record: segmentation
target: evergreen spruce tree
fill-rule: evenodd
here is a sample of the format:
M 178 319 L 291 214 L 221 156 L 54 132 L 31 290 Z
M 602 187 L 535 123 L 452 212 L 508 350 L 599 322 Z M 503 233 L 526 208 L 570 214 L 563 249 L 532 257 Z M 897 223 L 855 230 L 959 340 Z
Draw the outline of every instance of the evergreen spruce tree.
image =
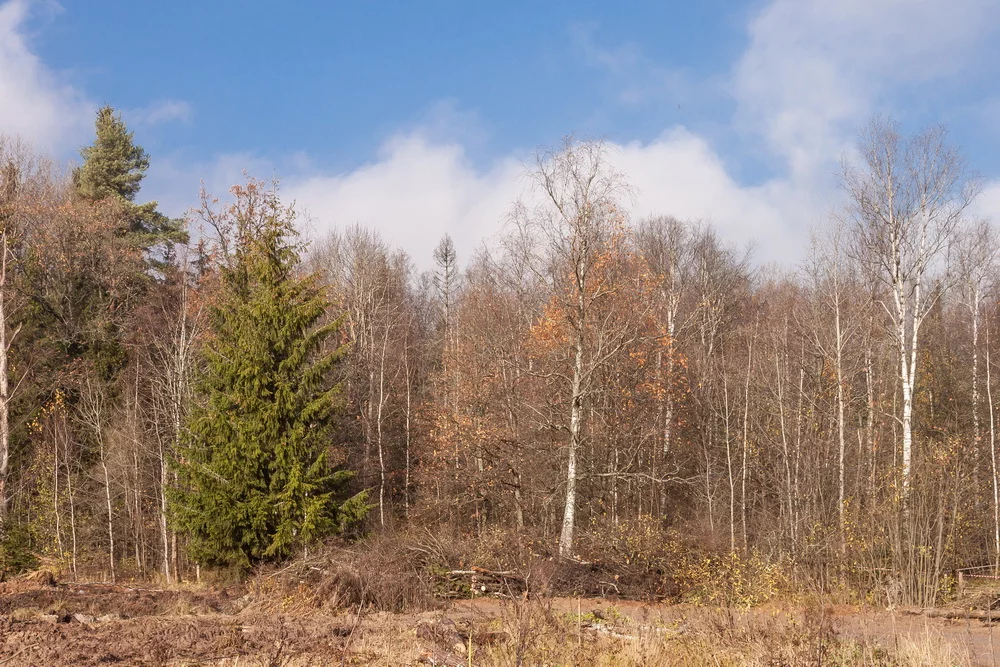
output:
M 83 165 L 74 171 L 73 180 L 77 193 L 86 199 L 98 201 L 113 197 L 119 200 L 126 206 L 128 227 L 122 231 L 125 236 L 149 253 L 157 246 L 165 244 L 168 250 L 171 243 L 187 240 L 181 221 L 171 219 L 159 212 L 155 201 L 139 204 L 134 202 L 150 164 L 147 152 L 134 142 L 134 133 L 129 130 L 119 114 L 109 105 L 98 110 L 95 124 L 96 136 L 93 144 L 82 149 Z
M 289 210 L 281 208 L 273 191 L 264 199 L 269 205 L 240 207 L 236 222 L 237 239 L 233 253 L 222 270 L 220 295 L 210 312 L 210 334 L 204 349 L 205 367 L 199 383 L 201 400 L 190 416 L 185 443 L 177 462 L 179 484 L 172 498 L 176 528 L 188 535 L 191 555 L 198 563 L 245 568 L 261 561 L 281 559 L 301 544 L 341 530 L 368 511 L 363 492 L 342 503 L 336 499 L 353 473 L 329 468 L 325 454 L 339 391 L 330 381 L 330 373 L 341 352 L 323 353 L 323 343 L 338 324 L 320 325 L 327 305 L 313 279 L 296 276 L 301 257 Z M 260 195 L 260 183 L 247 186 Z

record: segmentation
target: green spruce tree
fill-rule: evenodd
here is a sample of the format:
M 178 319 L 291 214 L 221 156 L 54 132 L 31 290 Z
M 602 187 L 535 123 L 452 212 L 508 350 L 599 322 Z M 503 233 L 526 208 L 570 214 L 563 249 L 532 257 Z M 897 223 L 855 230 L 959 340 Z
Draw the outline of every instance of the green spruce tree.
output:
M 82 198 L 98 201 L 113 197 L 125 204 L 127 228 L 122 230 L 123 235 L 150 254 L 158 250 L 169 252 L 170 244 L 186 241 L 182 221 L 171 219 L 159 212 L 155 201 L 137 204 L 135 200 L 150 164 L 147 152 L 134 142 L 134 133 L 129 131 L 121 116 L 109 105 L 98 110 L 95 124 L 96 136 L 93 144 L 82 149 L 83 164 L 73 172 L 73 180 L 76 191 Z
M 302 544 L 341 530 L 368 511 L 363 492 L 341 503 L 336 500 L 353 474 L 347 470 L 331 470 L 326 457 L 339 390 L 331 381 L 331 371 L 342 353 L 324 353 L 324 342 L 335 330 L 338 323 L 320 324 L 328 307 L 313 278 L 297 276 L 301 246 L 296 242 L 291 209 L 282 209 L 274 191 L 263 191 L 261 183 L 251 182 L 246 189 L 234 189 L 238 196 L 254 201 L 254 205 L 232 207 L 236 240 L 222 270 L 220 293 L 209 314 L 210 333 L 203 352 L 205 367 L 199 383 L 201 400 L 190 416 L 185 444 L 177 461 L 179 485 L 172 498 L 176 528 L 188 535 L 191 555 L 198 563 L 245 568 L 262 561 L 280 559 Z

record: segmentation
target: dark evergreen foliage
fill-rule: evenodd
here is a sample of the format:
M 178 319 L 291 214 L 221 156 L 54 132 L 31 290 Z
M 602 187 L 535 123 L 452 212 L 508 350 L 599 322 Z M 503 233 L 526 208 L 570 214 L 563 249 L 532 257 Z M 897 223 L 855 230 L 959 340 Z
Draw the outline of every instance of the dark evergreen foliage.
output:
M 123 235 L 148 252 L 153 252 L 159 245 L 161 251 L 169 254 L 171 244 L 186 240 L 182 221 L 171 219 L 159 212 L 155 201 L 139 204 L 134 203 L 149 165 L 149 157 L 145 150 L 134 142 L 134 133 L 129 130 L 119 114 L 109 105 L 98 110 L 95 124 L 96 136 L 93 144 L 82 149 L 83 165 L 74 171 L 73 179 L 78 195 L 90 200 L 98 201 L 113 197 L 123 202 L 127 209 L 126 228 L 122 230 Z
M 366 512 L 364 493 L 341 503 L 335 498 L 353 474 L 345 470 L 331 470 L 325 453 L 340 389 L 329 378 L 342 352 L 325 353 L 322 345 L 338 324 L 320 324 L 328 306 L 312 278 L 297 277 L 301 247 L 295 242 L 291 211 L 281 208 L 272 195 L 262 208 L 247 207 L 236 221 L 237 237 L 232 256 L 222 270 L 220 295 L 210 311 L 210 336 L 204 347 L 205 368 L 200 380 L 201 403 L 191 413 L 188 433 L 176 467 L 180 482 L 173 499 L 176 528 L 189 536 L 190 553 L 199 563 L 244 567 L 266 560 L 280 559 L 308 541 L 342 530 Z

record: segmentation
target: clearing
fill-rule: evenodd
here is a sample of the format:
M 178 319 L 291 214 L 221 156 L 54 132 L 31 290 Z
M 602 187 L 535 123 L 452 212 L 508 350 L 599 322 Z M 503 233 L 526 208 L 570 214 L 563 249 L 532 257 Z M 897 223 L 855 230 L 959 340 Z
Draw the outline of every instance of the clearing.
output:
M 276 599 L 239 589 L 196 589 L 156 590 L 105 584 L 56 583 L 21 579 L 0 583 L 0 666 L 13 665 L 393 665 L 422 664 L 466 666 L 471 633 L 473 664 L 734 665 L 788 665 L 829 664 L 913 665 L 924 664 L 993 665 L 1000 662 L 1000 635 L 994 640 L 993 625 L 980 620 L 931 618 L 901 610 L 890 611 L 840 606 L 796 608 L 778 606 L 743 610 L 594 599 L 500 600 L 489 598 L 451 603 L 435 611 L 405 614 L 336 612 L 304 608 L 293 594 Z

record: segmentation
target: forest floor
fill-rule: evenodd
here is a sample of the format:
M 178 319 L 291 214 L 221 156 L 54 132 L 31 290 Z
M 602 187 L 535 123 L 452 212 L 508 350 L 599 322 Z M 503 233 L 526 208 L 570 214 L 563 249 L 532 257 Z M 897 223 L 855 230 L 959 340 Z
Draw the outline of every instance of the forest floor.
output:
M 287 665 L 467 665 L 471 651 L 473 665 L 1000 665 L 1000 629 L 976 620 L 947 620 L 894 611 L 842 606 L 773 606 L 745 610 L 593 599 L 560 598 L 526 601 L 484 598 L 450 603 L 435 611 L 406 614 L 334 612 L 298 607 L 291 598 L 261 600 L 245 589 L 193 589 L 159 590 L 100 584 L 79 584 L 15 580 L 0 584 L 0 666 L 15 665 Z

